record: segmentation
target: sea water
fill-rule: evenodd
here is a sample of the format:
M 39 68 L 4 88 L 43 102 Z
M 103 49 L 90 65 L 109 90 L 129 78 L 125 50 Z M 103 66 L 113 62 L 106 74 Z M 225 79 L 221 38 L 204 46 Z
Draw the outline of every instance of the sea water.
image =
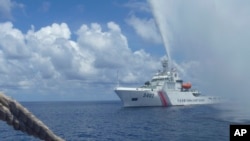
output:
M 68 141 L 229 141 L 229 125 L 233 123 L 220 116 L 223 111 L 220 110 L 214 105 L 184 106 L 160 107 L 123 108 L 120 101 L 107 101 L 103 102 L 22 102 L 22 104 L 47 125 L 54 133 Z M 38 141 L 39 139 L 29 136 L 19 131 L 15 131 L 11 126 L 9 126 L 4 122 L 0 121 L 0 141 Z

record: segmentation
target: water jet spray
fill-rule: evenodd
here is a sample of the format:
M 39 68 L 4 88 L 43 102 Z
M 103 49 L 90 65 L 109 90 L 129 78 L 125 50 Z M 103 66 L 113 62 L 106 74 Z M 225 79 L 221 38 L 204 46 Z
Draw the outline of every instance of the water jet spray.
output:
M 166 19 L 165 17 L 164 19 L 164 14 L 161 14 L 159 10 L 158 12 L 158 7 L 157 3 L 161 2 L 163 1 L 159 0 L 156 2 L 152 0 L 148 0 L 149 3 L 152 10 L 152 14 L 153 14 L 155 20 L 156 26 L 157 27 L 162 39 L 166 52 L 167 57 L 169 64 L 169 65 L 171 69 L 172 60 L 171 62 L 170 47 L 169 38 L 171 33 L 168 30 L 168 23 Z

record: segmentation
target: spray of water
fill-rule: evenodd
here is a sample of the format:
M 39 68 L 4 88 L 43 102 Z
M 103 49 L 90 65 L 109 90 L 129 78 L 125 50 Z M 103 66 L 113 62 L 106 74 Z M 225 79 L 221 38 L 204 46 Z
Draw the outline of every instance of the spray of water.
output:
M 250 67 L 249 63 L 250 57 L 250 38 L 250 2 L 246 1 L 222 0 L 218 1 L 196 0 L 183 1 L 169 0 L 149 0 L 155 20 L 162 36 L 168 57 L 172 56 L 172 62 L 176 62 L 183 71 L 183 73 L 190 77 L 191 81 L 197 84 L 202 91 L 209 95 L 217 95 L 228 100 L 228 103 L 221 106 L 223 119 L 240 122 L 240 121 L 250 119 L 250 101 L 249 103 L 250 95 L 249 91 L 250 81 Z M 170 49 L 170 42 L 171 40 L 171 52 Z
M 171 65 L 171 61 L 170 48 L 170 41 L 169 43 L 171 36 L 171 32 L 169 32 L 169 25 L 167 20 L 168 19 L 163 16 L 169 12 L 166 12 L 164 11 L 165 14 L 161 13 L 164 12 L 159 10 L 158 11 L 160 3 L 161 4 L 164 4 L 164 1 L 163 0 L 159 0 L 157 3 L 152 0 L 147 1 L 149 2 L 153 13 L 153 15 L 156 20 L 155 19 L 156 25 L 158 27 L 159 31 L 160 35 L 161 33 L 162 40 L 164 44 L 166 50 L 167 56 L 169 63 L 169 65 Z

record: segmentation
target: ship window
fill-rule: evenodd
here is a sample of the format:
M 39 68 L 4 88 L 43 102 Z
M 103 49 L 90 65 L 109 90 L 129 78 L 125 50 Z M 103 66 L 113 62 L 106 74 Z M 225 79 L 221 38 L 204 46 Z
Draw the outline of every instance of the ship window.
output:
M 177 83 L 182 83 L 184 81 L 182 80 L 176 80 Z
M 133 98 L 130 100 L 135 101 L 139 100 L 137 99 L 139 98 Z

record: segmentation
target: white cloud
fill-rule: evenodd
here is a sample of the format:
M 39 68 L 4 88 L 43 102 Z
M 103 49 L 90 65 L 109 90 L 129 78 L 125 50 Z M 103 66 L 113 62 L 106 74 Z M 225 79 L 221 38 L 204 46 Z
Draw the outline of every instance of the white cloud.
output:
M 117 26 L 117 24 L 113 22 L 109 22 L 107 25 L 107 26 L 111 31 L 116 32 L 121 32 L 121 30 L 119 26 L 118 24 Z
M 24 8 L 24 5 L 20 3 L 15 2 L 11 0 L 0 0 L 0 19 L 7 19 L 12 20 L 13 18 L 12 13 L 13 9 L 17 8 L 22 9 Z
M 145 78 L 146 74 L 150 74 L 158 68 L 159 62 L 149 54 L 142 50 L 133 51 L 129 48 L 126 36 L 122 34 L 122 31 L 118 24 L 111 22 L 107 22 L 107 29 L 105 32 L 99 23 L 93 23 L 89 25 L 83 24 L 76 33 L 77 37 L 77 41 L 71 40 L 71 32 L 66 23 L 53 23 L 52 25 L 44 27 L 36 31 L 32 28 L 25 34 L 13 26 L 11 22 L 7 22 L 5 23 L 0 23 L 0 78 L 1 76 L 0 87 L 5 89 L 5 91 L 15 93 L 15 90 L 36 91 L 39 93 L 50 93 L 54 92 L 71 94 L 77 91 L 90 91 L 99 84 L 106 86 L 110 90 L 115 84 L 109 85 L 116 82 L 116 73 L 119 69 L 119 78 L 122 83 L 133 83 L 142 82 L 149 78 Z M 69 92 L 73 87 L 74 91 Z
M 110 31 L 102 31 L 102 29 L 99 24 L 95 23 L 96 24 L 92 24 L 90 28 L 86 25 L 84 25 L 79 29 L 77 33 L 78 35 L 78 42 L 81 48 L 86 51 L 89 52 L 95 56 L 95 67 L 100 68 L 112 68 L 118 66 L 123 62 L 122 54 L 127 55 L 130 51 L 130 50 L 127 45 L 127 40 L 125 36 L 120 33 L 120 29 L 119 26 L 112 22 L 111 22 L 109 23 L 108 24 L 108 30 Z
M 52 43 L 55 39 L 59 38 L 62 38 L 69 39 L 71 34 L 71 33 L 67 25 L 68 24 L 63 23 L 59 25 L 55 23 L 50 26 L 44 27 L 40 29 L 40 30 L 35 33 L 36 38 L 40 39 L 38 40 L 43 40 L 47 41 L 46 40 L 50 41 L 51 39 Z
M 12 7 L 12 3 L 11 0 L 0 0 L 0 16 L 4 18 L 12 18 L 11 11 Z
M 33 85 L 29 82 L 31 81 L 23 80 L 21 81 L 19 81 L 18 84 L 22 89 L 27 89 L 31 86 L 29 85 Z
M 94 63 L 94 67 L 100 72 L 101 72 L 100 76 L 107 81 L 111 81 L 115 79 L 114 73 L 119 69 L 122 69 L 121 74 L 126 76 L 128 74 L 130 78 L 133 76 L 132 73 L 136 74 L 133 79 L 128 79 L 121 77 L 121 80 L 125 82 L 134 82 L 136 79 L 141 81 L 142 75 L 137 72 L 139 67 L 144 67 L 145 70 L 150 70 L 155 67 L 153 58 L 147 54 L 143 51 L 137 51 L 133 53 L 128 46 L 127 38 L 121 33 L 121 29 L 117 24 L 113 22 L 107 23 L 108 31 L 103 31 L 99 24 L 92 24 L 90 28 L 86 25 L 83 25 L 77 32 L 79 37 L 78 40 L 79 46 L 84 50 L 89 52 L 95 56 Z M 143 61 L 148 61 L 153 64 L 147 66 L 143 66 Z M 141 53 L 139 57 L 138 53 Z
M 30 62 L 31 62 L 33 69 L 37 69 L 36 70 L 37 75 L 41 76 L 41 78 L 45 79 L 49 79 L 55 77 L 57 72 L 54 66 L 51 61 L 50 57 L 46 57 L 39 55 L 41 54 L 34 53 L 32 57 Z
M 25 46 L 24 40 L 24 36 L 22 32 L 16 29 L 13 29 L 13 27 L 12 23 L 8 22 L 4 23 L 0 23 L 1 28 L 0 31 L 1 35 L 0 36 L 1 43 L 0 41 L 0 49 L 5 53 L 3 54 L 9 58 L 20 58 L 27 57 L 29 54 L 28 50 Z M 14 40 L 15 42 L 12 41 Z
M 151 42 L 157 43 L 161 43 L 162 42 L 161 39 L 162 39 L 157 29 L 154 19 L 150 18 L 148 19 L 144 18 L 144 19 L 139 18 L 134 15 L 131 15 L 129 19 L 126 20 L 129 25 L 133 27 L 138 35 L 140 36 L 145 40 Z
M 150 13 L 151 11 L 150 7 L 149 7 L 148 3 L 141 1 L 129 1 L 128 3 L 124 4 L 124 6 L 129 8 L 133 10 L 133 11 L 146 12 Z

